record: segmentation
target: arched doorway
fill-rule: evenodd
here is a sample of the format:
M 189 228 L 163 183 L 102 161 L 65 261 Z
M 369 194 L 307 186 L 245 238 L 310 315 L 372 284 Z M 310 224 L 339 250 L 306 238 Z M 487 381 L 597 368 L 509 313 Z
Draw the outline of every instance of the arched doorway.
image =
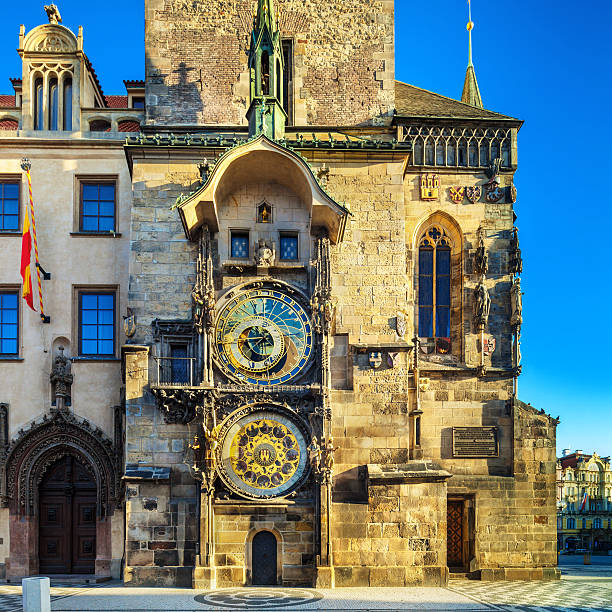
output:
M 274 534 L 269 531 L 260 531 L 253 537 L 252 544 L 252 584 L 262 586 L 277 585 L 277 565 L 278 559 L 277 544 L 277 540 Z
M 93 574 L 95 570 L 96 548 L 96 520 L 97 486 L 92 474 L 72 456 L 66 455 L 49 467 L 42 480 L 39 489 L 39 570 L 41 574 Z

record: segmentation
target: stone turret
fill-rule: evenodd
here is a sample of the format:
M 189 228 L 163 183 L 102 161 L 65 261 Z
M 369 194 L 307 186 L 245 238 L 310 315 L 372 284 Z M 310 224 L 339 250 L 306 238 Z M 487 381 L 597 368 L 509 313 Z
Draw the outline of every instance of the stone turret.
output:
M 250 104 L 247 114 L 250 136 L 263 134 L 272 139 L 279 139 L 284 136 L 287 115 L 283 107 L 283 84 L 284 66 L 281 39 L 273 6 L 273 0 L 258 0 L 257 12 L 254 20 L 249 53 L 250 91 Z

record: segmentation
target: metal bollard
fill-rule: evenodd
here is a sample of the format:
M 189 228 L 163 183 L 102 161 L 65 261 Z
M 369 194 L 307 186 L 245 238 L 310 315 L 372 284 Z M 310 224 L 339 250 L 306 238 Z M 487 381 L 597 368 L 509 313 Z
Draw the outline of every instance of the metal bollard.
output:
M 47 577 L 34 577 L 22 579 L 22 590 L 23 612 L 51 612 L 50 599 L 50 579 Z

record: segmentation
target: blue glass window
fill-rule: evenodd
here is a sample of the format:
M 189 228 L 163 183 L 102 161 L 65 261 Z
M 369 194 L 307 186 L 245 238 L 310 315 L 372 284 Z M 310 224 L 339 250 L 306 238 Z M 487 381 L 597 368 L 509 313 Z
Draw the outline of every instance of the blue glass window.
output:
M 299 258 L 298 249 L 298 237 L 295 235 L 281 235 L 280 240 L 280 260 L 296 260 Z
M 115 196 L 116 188 L 115 183 L 103 182 L 89 182 L 81 184 L 81 218 L 80 231 L 87 232 L 103 233 L 115 230 Z
M 431 227 L 421 240 L 418 258 L 418 270 L 419 337 L 425 339 L 435 339 L 436 352 L 447 353 L 450 349 L 451 274 L 451 254 L 450 241 L 444 231 L 436 227 Z
M 19 182 L 0 182 L 0 231 L 19 231 Z
M 99 356 L 110 357 L 114 356 L 115 324 L 115 293 L 89 293 L 81 292 L 79 296 L 79 351 L 81 356 Z
M 170 346 L 171 360 L 171 383 L 178 384 L 186 384 L 190 382 L 190 363 L 188 357 L 188 349 L 186 345 L 173 345 Z
M 0 293 L 0 355 L 18 355 L 18 314 L 19 300 L 17 291 L 4 291 Z
M 242 232 L 232 232 L 231 237 L 231 258 L 238 259 L 247 259 L 249 256 L 249 234 Z

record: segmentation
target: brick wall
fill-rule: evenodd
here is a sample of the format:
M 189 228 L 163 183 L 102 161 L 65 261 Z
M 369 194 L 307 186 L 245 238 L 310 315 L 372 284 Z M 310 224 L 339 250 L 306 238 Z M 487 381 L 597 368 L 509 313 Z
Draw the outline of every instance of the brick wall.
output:
M 295 125 L 348 125 L 388 122 L 394 107 L 394 65 L 393 0 L 276 0 L 282 37 L 293 39 L 294 51 L 293 88 Z M 187 3 L 176 0 L 146 0 L 145 7 L 146 83 L 148 123 L 161 125 L 190 124 L 246 125 L 245 116 L 249 101 L 249 83 L 247 57 L 255 0 L 197 0 Z

